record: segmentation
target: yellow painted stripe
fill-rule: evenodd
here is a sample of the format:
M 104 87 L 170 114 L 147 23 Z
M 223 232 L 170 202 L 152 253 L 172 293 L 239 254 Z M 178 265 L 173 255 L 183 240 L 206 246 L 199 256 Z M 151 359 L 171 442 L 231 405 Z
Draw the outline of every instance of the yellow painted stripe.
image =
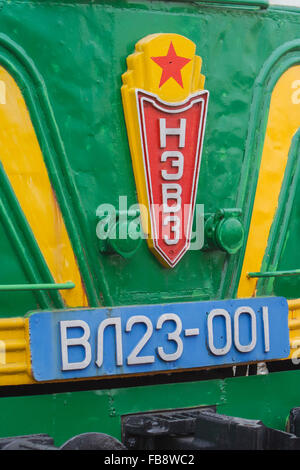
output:
M 31 369 L 29 334 L 29 318 L 25 318 L 18 317 L 12 318 L 0 319 L 0 385 L 14 385 L 29 384 L 36 383 L 32 376 Z
M 0 67 L 0 159 L 17 198 L 30 226 L 55 282 L 60 283 L 72 280 L 76 287 L 71 290 L 65 290 L 59 291 L 68 307 L 87 306 L 87 298 L 83 287 L 79 270 L 61 212 L 56 200 L 55 194 L 51 185 L 38 141 L 23 97 L 16 83 L 4 68 Z
M 14 339 L 16 340 L 11 339 L 5 341 L 5 348 L 6 352 L 7 352 L 21 351 L 26 349 L 26 343 L 25 339 Z
M 24 327 L 24 319 L 20 317 L 15 317 L 17 318 L 6 318 L 0 319 L 0 340 L 1 338 L 1 331 L 9 329 L 10 331 L 16 329 L 20 329 Z
M 33 384 L 37 383 L 32 376 L 30 352 L 29 331 L 29 319 L 27 319 L 21 318 L 12 318 L 0 319 L 0 386 L 10 385 Z M 291 352 L 289 358 L 300 362 L 300 299 L 293 301 L 288 301 L 289 307 L 289 319 L 288 323 L 290 332 L 290 340 Z M 75 380 L 86 380 L 84 378 Z M 60 383 L 60 380 L 55 381 Z
M 299 363 L 300 353 L 300 299 L 294 299 L 292 300 L 288 300 L 289 312 L 289 319 L 288 323 L 290 332 L 290 345 L 291 351 L 289 357 L 297 364 Z
M 292 139 L 295 133 L 300 126 L 300 66 L 298 65 L 287 70 L 278 81 L 274 88 L 271 99 L 267 126 L 257 186 L 248 238 L 237 295 L 239 297 L 250 297 L 255 295 L 257 279 L 247 277 L 247 272 L 260 272 L 267 244 L 271 226 L 277 209 L 279 195 L 283 180 Z

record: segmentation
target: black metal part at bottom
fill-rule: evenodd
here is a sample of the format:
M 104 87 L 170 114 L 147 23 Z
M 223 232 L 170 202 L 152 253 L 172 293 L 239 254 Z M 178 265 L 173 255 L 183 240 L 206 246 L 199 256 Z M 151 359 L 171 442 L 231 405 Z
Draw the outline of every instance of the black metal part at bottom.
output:
M 60 447 L 55 447 L 53 438 L 46 434 L 40 434 L 0 438 L 0 450 L 9 450 L 13 451 L 18 450 L 65 450 L 111 450 L 122 451 L 127 450 L 123 444 L 112 436 L 106 434 L 94 432 L 89 432 L 74 436 L 66 442 Z
M 4 438 L 0 438 L 0 450 L 13 450 L 11 451 L 20 450 L 58 450 L 54 445 L 54 439 L 47 434 L 32 434 L 34 435 L 17 436 Z
M 287 432 L 266 427 L 260 420 L 252 420 L 218 414 L 215 406 L 165 412 L 159 412 L 124 416 L 122 422 L 122 442 L 109 435 L 96 432 L 90 432 L 76 435 L 59 447 L 55 447 L 53 438 L 46 434 L 40 434 L 0 438 L 0 450 L 112 450 L 116 451 L 137 450 L 254 450 L 300 450 L 300 407 L 291 409 L 287 423 Z
M 297 408 L 293 408 L 290 410 L 289 419 L 288 417 L 286 428 L 288 432 L 300 437 L 300 407 L 295 407 Z
M 199 409 L 175 412 L 150 413 L 123 417 L 123 441 L 126 447 L 131 450 L 300 450 L 300 408 L 295 408 L 291 411 L 289 421 L 291 430 L 297 430 L 297 434 L 269 428 L 258 420 L 252 420 L 218 414 L 212 409 Z

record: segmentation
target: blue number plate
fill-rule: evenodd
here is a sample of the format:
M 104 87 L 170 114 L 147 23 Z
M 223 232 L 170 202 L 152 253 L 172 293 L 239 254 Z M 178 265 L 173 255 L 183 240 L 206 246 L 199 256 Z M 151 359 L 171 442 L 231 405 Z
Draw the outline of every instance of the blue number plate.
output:
M 73 310 L 33 313 L 29 318 L 30 332 L 30 341 L 33 376 L 38 381 L 61 380 L 75 378 L 133 374 L 210 367 L 285 358 L 289 356 L 288 306 L 286 299 L 275 297 L 216 301 L 106 308 Z

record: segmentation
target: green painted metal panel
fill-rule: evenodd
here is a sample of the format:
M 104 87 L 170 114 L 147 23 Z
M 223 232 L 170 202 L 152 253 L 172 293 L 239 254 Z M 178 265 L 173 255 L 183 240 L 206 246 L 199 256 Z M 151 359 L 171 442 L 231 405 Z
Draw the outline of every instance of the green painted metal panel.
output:
M 276 373 L 263 376 L 237 377 L 231 379 L 150 386 L 131 387 L 118 390 L 87 391 L 36 396 L 1 398 L 1 413 L 0 436 L 6 436 L 21 435 L 45 432 L 55 437 L 55 445 L 62 445 L 66 440 L 75 435 L 86 432 L 105 432 L 121 440 L 121 424 L 122 416 L 133 413 L 214 405 L 219 413 L 251 419 L 261 419 L 266 426 L 284 430 L 289 411 L 293 407 L 298 403 L 298 386 L 300 370 L 292 373 L 288 372 Z M 17 415 L 19 424 L 14 421 Z
M 45 84 L 52 114 L 48 120 L 56 123 L 58 131 L 50 136 L 56 147 L 56 155 L 45 152 L 45 160 L 53 175 L 53 182 L 79 259 L 88 285 L 91 304 L 117 305 L 200 299 L 204 300 L 233 296 L 238 282 L 231 267 L 242 259 L 241 254 L 229 256 L 222 252 L 189 252 L 173 270 L 162 268 L 144 244 L 130 260 L 116 255 L 106 255 L 99 252 L 95 230 L 95 213 L 99 204 L 108 203 L 118 206 L 118 196 L 127 195 L 129 206 L 137 201 L 120 95 L 121 75 L 126 69 L 125 59 L 134 49 L 135 42 L 142 37 L 157 31 L 174 31 L 187 36 L 197 44 L 197 52 L 203 59 L 203 72 L 206 76 L 206 86 L 211 94 L 197 201 L 204 204 L 206 211 L 212 212 L 221 207 L 235 207 L 244 200 L 238 197 L 239 193 L 248 194 L 247 182 L 240 178 L 248 129 L 249 116 L 256 80 L 264 64 L 274 51 L 297 36 L 298 22 L 293 13 L 258 12 L 167 2 L 161 15 L 162 3 L 145 2 L 92 4 L 64 4 L 51 6 L 46 3 L 22 2 L 17 4 L 5 3 L 2 12 L 2 32 L 22 47 L 29 60 L 33 60 L 40 77 L 42 90 Z M 47 24 L 47 28 L 31 27 L 34 19 L 36 25 Z M 24 34 L 25 24 L 30 25 L 30 34 Z M 19 313 L 26 313 L 20 301 Z M 35 124 L 39 117 L 33 115 Z
M 235 296 L 244 250 L 230 256 L 221 251 L 189 252 L 173 270 L 164 269 L 149 251 L 145 242 L 130 259 L 100 253 L 96 236 L 96 208 L 103 203 L 118 204 L 119 195 L 128 195 L 128 206 L 137 202 L 136 193 L 121 101 L 121 74 L 126 71 L 126 57 L 133 52 L 135 43 L 144 36 L 157 32 L 176 32 L 193 40 L 202 59 L 207 88 L 211 94 L 197 201 L 205 205 L 206 212 L 235 207 L 242 208 L 246 230 L 249 225 L 259 162 L 250 152 L 254 147 L 260 149 L 272 87 L 276 78 L 291 64 L 299 63 L 299 13 L 272 8 L 249 8 L 265 6 L 265 2 L 233 2 L 215 7 L 214 3 L 158 1 L 52 2 L 25 1 L 2 2 L 0 19 L 1 41 L 0 60 L 21 86 L 71 239 L 87 289 L 90 305 L 121 305 L 216 299 Z M 102 390 L 88 391 L 1 398 L 0 436 L 47 432 L 60 444 L 75 434 L 88 431 L 106 432 L 120 438 L 122 415 L 145 411 L 209 405 L 215 404 L 220 412 L 248 418 L 261 419 L 266 425 L 283 429 L 290 408 L 299 405 L 298 388 L 299 370 L 269 375 L 163 385 L 142 386 L 122 389 Z M 0 284 L 47 283 L 53 281 L 42 261 L 34 241 L 1 173 L 0 208 L 0 253 L 2 264 Z M 61 298 L 54 293 L 1 293 L 0 312 L 2 317 L 21 315 L 37 308 L 61 307 Z M 278 267 L 281 271 L 298 268 L 299 184 L 295 184 L 295 193 Z M 276 279 L 267 293 L 299 298 L 299 279 Z M 261 134 L 257 135 L 257 120 L 263 122 Z

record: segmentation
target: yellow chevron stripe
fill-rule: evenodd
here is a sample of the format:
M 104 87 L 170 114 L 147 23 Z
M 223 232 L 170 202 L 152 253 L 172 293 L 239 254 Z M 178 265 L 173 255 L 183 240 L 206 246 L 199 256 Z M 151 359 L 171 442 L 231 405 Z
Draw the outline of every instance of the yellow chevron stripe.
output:
M 255 295 L 257 279 L 247 277 L 247 272 L 260 272 L 268 240 L 270 230 L 277 208 L 279 195 L 286 167 L 290 147 L 293 136 L 300 126 L 300 66 L 298 65 L 287 70 L 278 81 L 274 88 L 271 99 L 267 126 L 261 162 L 259 175 L 245 255 L 238 288 L 237 297 L 250 297 Z
M 0 67 L 0 156 L 2 164 L 17 198 L 30 226 L 55 282 L 59 283 L 71 280 L 75 283 L 75 288 L 71 290 L 64 290 L 60 291 L 66 305 L 72 307 L 87 306 L 87 298 L 83 287 L 79 270 L 61 212 L 56 200 L 55 194 L 50 182 L 39 144 L 23 97 L 16 83 L 4 68 Z

